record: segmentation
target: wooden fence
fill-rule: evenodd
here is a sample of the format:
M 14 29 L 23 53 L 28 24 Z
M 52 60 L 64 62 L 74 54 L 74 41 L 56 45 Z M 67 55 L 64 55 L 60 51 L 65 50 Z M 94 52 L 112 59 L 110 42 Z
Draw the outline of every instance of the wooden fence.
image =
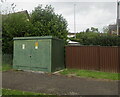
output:
M 66 46 L 66 68 L 73 68 L 80 69 L 91 70 L 95 70 L 107 72 L 120 73 L 120 47 L 112 47 L 96 46 L 87 46 L 69 45 L 70 46 Z

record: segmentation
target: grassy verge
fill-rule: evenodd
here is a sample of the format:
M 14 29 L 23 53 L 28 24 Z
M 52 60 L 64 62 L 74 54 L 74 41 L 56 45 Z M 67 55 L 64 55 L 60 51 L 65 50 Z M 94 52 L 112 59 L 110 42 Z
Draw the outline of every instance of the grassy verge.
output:
M 7 89 L 2 89 L 2 95 L 41 95 L 42 94 L 37 93 L 28 92 L 15 90 Z M 43 95 L 44 95 L 43 93 L 42 96 Z
M 66 69 L 61 72 L 60 73 L 60 74 L 67 75 L 72 75 L 76 76 L 87 77 L 101 79 L 107 79 L 116 80 L 120 80 L 120 73 L 118 74 L 119 73 L 114 73 L 102 72 L 94 71 L 84 70 L 70 69 Z
M 30 96 L 32 97 L 36 96 L 35 97 L 39 96 L 37 97 L 42 97 L 44 95 L 46 97 L 59 97 L 55 95 L 50 95 L 43 93 L 38 93 L 28 92 L 16 90 L 6 89 L 2 89 L 2 95 L 5 96 L 13 95 L 13 96 L 17 95 L 15 96 L 17 97 L 18 94 L 18 96 L 21 95 L 21 97 L 26 95 L 26 97 L 30 97 Z M 27 95 L 28 95 L 29 96 L 27 96 Z
M 2 67 L 2 71 L 7 71 L 12 69 L 12 65 L 7 64 L 3 64 Z

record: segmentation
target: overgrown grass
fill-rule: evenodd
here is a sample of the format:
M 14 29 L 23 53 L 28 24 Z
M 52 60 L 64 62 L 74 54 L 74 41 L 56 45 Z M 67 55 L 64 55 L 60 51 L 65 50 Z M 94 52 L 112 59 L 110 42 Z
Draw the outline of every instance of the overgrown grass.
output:
M 67 75 L 71 75 L 71 74 L 76 76 L 87 77 L 101 79 L 107 79 L 116 80 L 120 80 L 120 73 L 111 73 L 105 72 L 93 71 L 85 70 L 71 69 L 66 69 L 61 72 L 60 73 L 60 74 Z
M 48 94 L 50 95 L 43 93 L 38 93 L 28 92 L 16 90 L 6 89 L 2 89 L 2 95 L 5 96 L 13 95 L 13 96 L 17 95 L 15 96 L 19 95 L 17 96 L 21 95 L 21 97 L 27 95 L 29 95 L 25 97 L 35 97 L 33 96 L 38 97 L 43 97 L 41 96 L 50 97 L 59 97 L 56 95 L 52 95 Z
M 3 64 L 2 67 L 2 71 L 7 71 L 12 69 L 12 65 L 7 64 Z

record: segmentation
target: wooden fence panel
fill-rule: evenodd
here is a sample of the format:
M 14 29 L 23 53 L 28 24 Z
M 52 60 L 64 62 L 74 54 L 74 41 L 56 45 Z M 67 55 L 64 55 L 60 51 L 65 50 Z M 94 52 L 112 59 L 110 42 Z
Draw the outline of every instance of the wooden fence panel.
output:
M 118 47 L 100 47 L 100 71 L 109 72 L 118 72 L 119 65 L 118 60 L 119 60 L 118 57 Z
M 98 70 L 99 68 L 99 58 L 98 53 L 99 47 L 97 46 L 66 46 L 66 67 L 69 68 L 76 68 L 81 69 L 94 70 Z
M 75 45 L 73 46 L 66 46 L 66 67 L 69 68 L 83 69 L 90 70 L 97 70 L 107 72 L 111 72 L 115 73 L 120 72 L 120 47 L 110 47 L 94 46 L 81 46 Z

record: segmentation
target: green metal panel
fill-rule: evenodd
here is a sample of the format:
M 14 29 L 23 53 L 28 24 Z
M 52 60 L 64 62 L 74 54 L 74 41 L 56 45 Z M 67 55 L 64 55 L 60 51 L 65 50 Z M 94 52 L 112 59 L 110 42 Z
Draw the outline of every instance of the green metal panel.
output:
M 19 67 L 23 68 L 24 69 L 30 69 L 30 62 L 31 64 L 30 55 L 31 50 L 30 46 L 30 42 L 24 41 L 23 41 L 17 40 L 19 41 L 14 41 L 14 46 L 15 44 L 14 49 L 14 62 L 12 62 L 16 65 L 12 65 L 15 67 L 13 68 L 19 69 Z M 21 48 L 23 47 L 24 44 L 26 46 L 24 48 L 26 49 Z
M 63 69 L 65 67 L 64 62 L 64 42 L 62 40 L 52 39 L 52 61 L 51 70 L 52 72 Z
M 27 70 L 42 71 L 51 72 L 64 68 L 64 48 L 63 41 L 62 41 L 51 36 L 48 36 L 44 37 L 20 37 L 14 38 L 14 55 L 13 68 L 18 69 Z
M 31 66 L 32 70 L 38 70 L 43 69 L 43 71 L 50 71 L 50 61 L 51 63 L 50 59 L 51 61 L 50 52 L 50 48 L 51 50 L 50 45 L 50 39 L 47 39 L 43 40 L 32 40 L 31 43 L 32 44 L 31 49 L 32 49 L 31 56 Z M 35 47 L 35 43 L 38 43 L 38 47 L 36 50 Z

